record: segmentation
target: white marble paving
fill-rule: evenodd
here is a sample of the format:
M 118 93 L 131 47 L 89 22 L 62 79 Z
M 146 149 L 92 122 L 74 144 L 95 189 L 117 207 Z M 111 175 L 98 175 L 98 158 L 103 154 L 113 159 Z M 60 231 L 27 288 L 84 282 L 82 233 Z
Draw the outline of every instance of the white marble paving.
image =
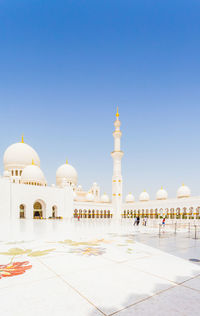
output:
M 200 274 L 200 266 L 195 265 L 181 258 L 167 254 L 163 253 L 155 256 L 149 257 L 144 260 L 140 259 L 136 261 L 129 261 L 129 265 L 139 269 L 141 271 L 145 271 L 143 272 L 149 273 L 176 283 L 180 283 Z
M 107 314 L 109 314 L 149 296 L 150 296 L 164 289 L 172 287 L 173 283 L 150 275 L 139 271 L 124 264 L 118 264 L 116 263 L 111 266 L 108 266 L 106 269 L 102 268 L 84 271 L 78 271 L 72 274 L 66 274 L 62 276 L 70 285 L 77 289 L 92 302 Z
M 43 315 L 52 316 L 58 315 L 60 316 L 64 316 L 68 315 L 73 316 L 99 316 L 103 314 L 98 310 L 67 285 L 67 284 L 58 278 L 53 278 L 49 279 L 30 283 L 25 286 L 22 284 L 15 287 L 11 287 L 0 291 L 0 302 L 1 308 L 0 308 L 2 316 L 45 316 Z
M 198 315 L 199 308 L 200 282 L 200 265 L 191 262 L 189 257 L 198 258 L 199 243 L 178 237 L 159 239 L 156 234 L 151 238 L 153 229 L 134 229 L 130 224 L 120 223 L 89 222 L 45 221 L 19 221 L 7 227 L 0 225 L 0 315 L 5 316 L 43 316 L 64 315 L 75 316 L 118 315 L 122 316 L 137 315 L 173 315 Z M 175 255 L 184 252 L 187 260 Z M 25 266 L 31 266 L 27 271 Z M 169 253 L 173 247 L 173 254 Z
M 175 316 L 188 316 L 199 315 L 200 307 L 200 294 L 188 288 L 185 288 L 181 286 L 178 286 L 173 288 L 152 297 L 135 305 L 116 313 L 115 316 Z
M 41 263 L 37 260 L 32 258 L 33 259 L 30 259 L 24 256 L 20 256 L 20 259 L 15 259 L 15 261 L 19 262 L 17 261 L 23 262 L 28 260 L 29 264 L 33 267 L 29 270 L 28 270 L 23 274 L 11 277 L 4 278 L 0 279 L 0 294 L 2 288 L 13 287 L 19 284 L 21 285 L 24 284 L 24 288 L 25 287 L 27 283 L 31 283 L 35 281 L 46 279 L 50 278 L 55 277 L 55 273 L 47 268 Z M 4 258 L 4 263 L 6 263 L 5 260 Z
M 200 294 L 200 277 L 195 277 L 197 278 L 194 278 L 190 280 L 183 283 L 183 285 L 192 289 L 198 290 Z

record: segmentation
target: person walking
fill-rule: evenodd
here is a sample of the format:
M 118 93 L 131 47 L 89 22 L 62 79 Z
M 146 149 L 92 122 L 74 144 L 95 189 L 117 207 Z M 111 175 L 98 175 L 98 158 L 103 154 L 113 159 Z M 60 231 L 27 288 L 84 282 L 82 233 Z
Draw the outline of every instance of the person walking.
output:
M 137 215 L 134 220 L 134 226 L 137 225 Z
M 148 225 L 147 224 L 147 216 L 145 216 L 144 219 L 144 226 Z
M 162 221 L 162 226 L 165 227 L 165 216 Z
M 137 227 L 139 225 L 140 221 L 140 217 L 138 215 L 137 220 Z

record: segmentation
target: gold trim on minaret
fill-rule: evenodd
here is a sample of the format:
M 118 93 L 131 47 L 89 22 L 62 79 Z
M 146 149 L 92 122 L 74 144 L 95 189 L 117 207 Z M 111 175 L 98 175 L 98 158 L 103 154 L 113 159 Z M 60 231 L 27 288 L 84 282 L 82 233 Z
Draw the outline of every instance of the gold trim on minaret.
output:
M 118 120 L 119 116 L 118 107 L 117 105 L 117 110 L 116 117 Z
M 34 162 L 33 158 L 32 161 L 32 165 L 35 165 Z

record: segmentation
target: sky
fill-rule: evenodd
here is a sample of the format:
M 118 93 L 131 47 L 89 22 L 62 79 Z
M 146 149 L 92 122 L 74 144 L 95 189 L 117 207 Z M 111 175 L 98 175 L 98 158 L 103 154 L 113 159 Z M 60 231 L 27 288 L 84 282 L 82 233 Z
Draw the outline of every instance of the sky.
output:
M 124 153 L 122 168 L 124 195 L 131 191 L 137 199 L 141 191 L 146 190 L 153 200 L 158 189 L 162 186 L 168 191 L 170 197 L 175 197 L 178 188 L 183 182 L 190 187 L 193 195 L 200 195 L 200 6 L 199 0 L 114 0 L 25 0 L 0 0 L 0 155 L 1 159 L 0 170 L 3 174 L 3 154 L 8 146 L 21 140 L 21 135 L 24 134 L 24 140 L 39 153 L 41 165 L 49 184 L 55 183 L 56 169 L 68 159 L 78 172 L 79 183 L 87 191 L 95 180 L 101 187 L 102 191 L 111 194 L 112 176 L 112 159 L 110 154 L 113 149 L 113 135 L 116 107 L 119 106 L 122 134 L 122 149 Z

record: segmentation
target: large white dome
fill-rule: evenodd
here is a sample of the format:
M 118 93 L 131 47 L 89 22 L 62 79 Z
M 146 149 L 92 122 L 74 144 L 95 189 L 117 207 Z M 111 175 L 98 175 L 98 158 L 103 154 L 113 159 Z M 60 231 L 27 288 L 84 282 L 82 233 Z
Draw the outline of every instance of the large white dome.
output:
M 125 199 L 126 203 L 132 203 L 136 200 L 135 199 L 132 193 L 129 193 L 126 197 L 126 201 Z
M 110 200 L 108 195 L 105 193 L 101 196 L 101 202 L 105 203 L 109 203 Z
M 57 169 L 56 174 L 56 183 L 58 186 L 62 186 L 63 180 L 66 180 L 68 183 L 77 185 L 78 176 L 76 171 L 74 167 L 67 163 L 62 165 Z
M 27 166 L 31 165 L 32 161 L 34 160 L 35 165 L 40 166 L 40 160 L 38 155 L 34 149 L 30 146 L 29 145 L 22 142 L 20 143 L 16 143 L 8 147 L 5 152 L 4 155 L 3 162 L 4 160 L 4 169 L 7 170 L 18 169 L 22 169 L 26 167 Z
M 186 187 L 184 184 L 178 189 L 177 194 L 177 198 L 186 198 L 190 197 L 191 193 L 190 189 L 187 185 Z
M 157 191 L 156 195 L 156 199 L 159 200 L 166 200 L 168 198 L 168 194 L 167 191 L 162 188 L 161 189 Z
M 33 164 L 24 168 L 22 172 L 21 179 L 21 183 L 32 184 L 42 185 L 46 185 L 46 181 L 43 173 L 41 169 L 37 166 Z
M 145 191 L 144 191 L 140 194 L 139 199 L 141 201 L 149 201 L 150 198 L 148 193 Z

